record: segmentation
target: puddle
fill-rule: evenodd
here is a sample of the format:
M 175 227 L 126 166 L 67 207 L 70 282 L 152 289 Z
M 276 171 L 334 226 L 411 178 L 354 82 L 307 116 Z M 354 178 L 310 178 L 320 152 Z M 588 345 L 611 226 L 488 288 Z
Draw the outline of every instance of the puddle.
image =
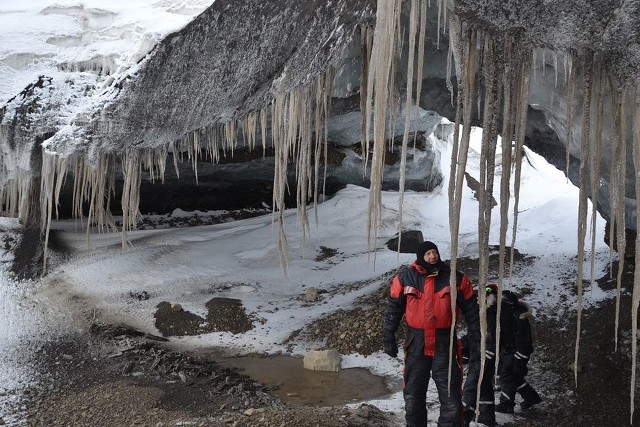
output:
M 221 365 L 231 368 L 235 368 L 240 372 L 272 388 L 274 394 L 284 401 L 309 405 L 326 406 L 341 405 L 385 396 L 391 393 L 383 377 L 378 376 L 363 368 L 354 368 L 342 369 L 338 372 L 323 372 L 304 369 L 303 364 L 303 359 L 286 356 L 273 356 L 267 357 L 249 356 L 217 360 Z

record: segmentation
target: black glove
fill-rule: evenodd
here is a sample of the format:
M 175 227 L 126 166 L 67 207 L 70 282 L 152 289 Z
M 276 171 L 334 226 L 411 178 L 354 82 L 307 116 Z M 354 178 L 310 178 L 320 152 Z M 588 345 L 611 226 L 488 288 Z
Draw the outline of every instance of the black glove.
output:
M 398 354 L 398 347 L 397 343 L 394 339 L 393 341 L 384 341 L 383 344 L 383 349 L 384 353 L 385 353 L 391 357 L 395 358 Z

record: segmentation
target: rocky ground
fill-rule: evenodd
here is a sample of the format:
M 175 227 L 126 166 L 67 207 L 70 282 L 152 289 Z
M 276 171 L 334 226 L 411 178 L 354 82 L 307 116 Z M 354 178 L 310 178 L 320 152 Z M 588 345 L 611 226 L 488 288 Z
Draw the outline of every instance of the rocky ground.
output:
M 41 371 L 40 386 L 26 391 L 26 399 L 21 407 L 29 426 L 261 426 L 265 427 L 358 426 L 376 427 L 402 425 L 397 417 L 365 403 L 356 408 L 311 406 L 286 402 L 276 397 L 274 388 L 260 383 L 231 369 L 223 367 L 210 357 L 206 358 L 170 349 L 164 337 L 144 334 L 123 325 L 104 324 L 95 319 L 87 319 L 87 331 L 41 348 L 31 360 Z M 535 320 L 537 350 L 531 362 L 530 381 L 545 398 L 544 402 L 525 413 L 517 413 L 514 421 L 504 422 L 498 418 L 501 425 L 520 426 L 614 426 L 630 425 L 629 398 L 630 371 L 629 346 L 629 293 L 625 286 L 622 307 L 620 351 L 614 352 L 614 301 L 608 301 L 600 307 L 587 309 L 583 314 L 579 372 L 576 387 L 572 368 L 575 342 L 575 316 L 560 321 L 542 316 Z M 354 309 L 337 311 L 301 330 L 291 331 L 288 341 L 308 340 L 324 342 L 327 348 L 334 348 L 343 353 L 358 353 L 367 355 L 380 350 L 382 319 L 387 289 L 383 287 L 362 299 Z M 187 335 L 219 330 L 243 333 L 251 321 L 236 300 L 215 299 L 207 303 L 233 322 L 207 320 L 204 330 L 202 320 L 168 303 L 159 305 L 156 314 L 156 325 L 163 336 Z M 477 271 L 476 260 L 462 260 L 458 268 L 468 272 Z M 599 286 L 608 289 L 616 284 L 604 277 Z M 335 287 L 335 292 L 346 291 L 345 287 L 359 285 L 353 283 Z M 518 253 L 517 261 L 524 264 L 530 260 Z M 630 283 L 630 272 L 625 272 L 625 283 Z M 144 293 L 134 297 L 145 298 Z

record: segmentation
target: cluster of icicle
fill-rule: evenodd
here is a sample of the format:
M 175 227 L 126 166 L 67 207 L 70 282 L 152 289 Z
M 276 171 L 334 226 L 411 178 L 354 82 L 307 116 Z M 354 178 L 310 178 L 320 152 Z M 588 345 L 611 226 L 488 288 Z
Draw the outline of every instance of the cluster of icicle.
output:
M 275 98 L 270 105 L 239 120 L 195 130 L 168 147 L 126 149 L 124 153 L 104 152 L 89 162 L 82 152 L 64 156 L 44 151 L 43 155 L 40 205 L 42 230 L 45 237 L 45 252 L 44 267 L 46 272 L 48 237 L 52 219 L 57 217 L 58 200 L 66 179 L 70 175 L 73 180 L 73 216 L 86 222 L 87 242 L 90 246 L 90 234 L 95 231 L 118 230 L 109 207 L 115 192 L 115 177 L 118 167 L 123 179 L 122 199 L 122 248 L 128 245 L 127 232 L 136 228 L 139 215 L 140 187 L 142 180 L 163 181 L 170 147 L 173 154 L 175 171 L 179 178 L 179 162 L 189 162 L 194 169 L 197 183 L 197 163 L 205 158 L 217 163 L 221 156 L 232 155 L 240 142 L 250 150 L 256 149 L 256 141 L 261 141 L 264 155 L 269 144 L 267 131 L 270 127 L 275 157 L 273 208 L 279 219 L 280 227 L 278 241 L 282 263 L 285 267 L 288 254 L 284 225 L 285 198 L 290 163 L 294 164 L 297 189 L 298 218 L 304 229 L 308 225 L 307 206 L 311 199 L 317 207 L 319 187 L 320 167 L 327 164 L 326 129 L 333 74 L 330 68 L 325 74 L 319 76 L 312 87 L 299 88 Z M 2 194 L 2 201 L 9 212 L 23 212 L 21 207 L 29 198 L 30 186 L 17 180 L 7 184 L 10 190 Z
M 592 204 L 590 233 L 591 237 L 591 288 L 595 281 L 595 249 L 596 221 L 605 128 L 605 123 L 611 123 L 609 142 L 610 154 L 609 206 L 611 210 L 609 233 L 611 260 L 613 259 L 613 241 L 617 245 L 618 259 L 615 323 L 615 352 L 618 348 L 618 336 L 622 275 L 626 255 L 625 216 L 625 194 L 627 169 L 627 141 L 631 140 L 633 149 L 632 157 L 635 170 L 640 170 L 640 94 L 635 84 L 621 85 L 607 61 L 591 50 L 573 54 L 565 66 L 569 71 L 567 82 L 567 172 L 567 177 L 569 172 L 569 147 L 574 138 L 573 123 L 576 119 L 581 121 L 581 135 L 577 136 L 580 147 L 578 226 L 577 275 L 576 281 L 578 297 L 577 310 L 577 324 L 574 359 L 574 379 L 577 385 L 578 362 L 581 332 L 581 318 L 583 302 L 583 282 L 588 213 L 588 197 L 591 197 Z M 630 421 L 633 422 L 637 360 L 637 347 L 638 307 L 640 300 L 640 275 L 635 273 L 632 296 L 632 364 L 630 394 Z M 640 239 L 636 239 L 635 254 L 635 266 L 640 262 Z M 635 173 L 636 201 L 640 195 L 640 174 Z M 582 117 L 575 117 L 576 103 L 581 103 Z M 640 227 L 640 217 L 636 215 L 636 228 Z M 581 99 L 576 95 L 581 92 Z
M 452 15 L 449 19 L 450 43 L 447 76 L 451 75 L 451 55 L 456 54 L 458 87 L 456 106 L 456 124 L 449 182 L 449 216 L 451 235 L 451 268 L 455 271 L 456 265 L 463 179 L 466 165 L 474 103 L 483 107 L 478 224 L 479 262 L 478 282 L 481 328 L 481 379 L 484 374 L 486 323 L 485 286 L 488 278 L 489 240 L 496 151 L 498 134 L 502 136 L 502 172 L 500 186 L 500 220 L 498 286 L 498 317 L 500 313 L 505 270 L 506 237 L 509 226 L 510 170 L 514 169 L 514 197 L 512 235 L 508 277 L 511 277 L 517 228 L 521 168 L 533 53 L 521 45 L 518 31 L 493 32 Z M 615 320 L 617 349 L 621 280 L 625 253 L 624 200 L 627 131 L 632 130 L 635 168 L 640 171 L 640 97 L 637 90 L 620 87 L 612 72 L 601 59 L 590 52 L 564 54 L 565 64 L 564 83 L 568 86 L 567 139 L 567 176 L 569 161 L 569 148 L 572 138 L 576 85 L 582 81 L 582 120 L 579 205 L 578 211 L 577 326 L 575 349 L 574 372 L 576 384 L 580 338 L 588 197 L 592 198 L 591 227 L 591 254 L 595 252 L 596 219 L 605 114 L 612 111 L 613 128 L 611 166 L 611 242 L 617 241 L 619 258 Z M 369 153 L 369 141 L 373 140 L 369 216 L 369 240 L 376 237 L 380 214 L 380 190 L 382 165 L 384 160 L 387 119 L 393 104 L 395 56 L 400 42 L 400 17 L 402 1 L 379 0 L 376 25 L 367 77 L 367 92 L 363 111 L 366 135 L 364 152 Z M 408 40 L 407 106 L 419 98 L 423 58 L 427 0 L 410 0 Z M 640 299 L 640 275 L 635 275 L 632 310 L 632 330 L 631 418 L 633 418 L 637 343 L 637 312 Z M 410 114 L 407 114 L 401 157 L 403 171 L 406 160 Z M 399 227 L 402 231 L 403 174 L 401 171 Z M 417 84 L 415 93 L 412 86 L 416 51 L 418 55 Z M 456 289 L 453 274 L 451 286 L 454 325 Z M 640 200 L 640 174 L 636 174 L 636 200 Z M 640 238 L 636 243 L 636 265 L 640 265 Z M 558 55 L 553 56 L 557 84 L 558 78 Z M 443 3 L 438 2 L 438 23 L 443 15 Z M 606 93 L 613 94 L 610 106 L 605 106 Z M 591 281 L 595 276 L 593 255 L 591 261 Z M 372 139 L 369 134 L 370 122 L 374 123 Z M 499 346 L 500 326 L 498 322 L 496 334 Z M 453 349 L 454 335 L 453 329 L 449 346 Z M 640 230 L 640 215 L 637 226 Z
M 271 129 L 271 141 L 275 154 L 273 209 L 280 226 L 278 241 L 282 265 L 286 266 L 288 251 L 284 226 L 285 196 L 290 164 L 295 164 L 297 214 L 304 231 L 308 225 L 307 202 L 318 200 L 320 167 L 327 164 L 327 123 L 333 75 L 330 69 L 312 85 L 275 96 L 270 105 L 237 121 L 214 125 L 191 132 L 170 147 L 128 149 L 122 153 L 104 152 L 90 162 L 82 152 L 65 156 L 44 152 L 42 161 L 40 210 L 43 233 L 46 237 L 57 208 L 59 195 L 69 174 L 73 180 L 73 213 L 86 222 L 87 240 L 93 230 L 117 229 L 109 207 L 115 192 L 115 173 L 120 167 L 124 182 L 121 202 L 123 210 L 122 237 L 123 247 L 127 245 L 126 233 L 136 227 L 142 179 L 163 180 L 169 148 L 174 153 L 175 169 L 178 174 L 178 161 L 190 161 L 197 175 L 197 164 L 203 157 L 217 163 L 220 155 L 233 155 L 239 140 L 252 149 L 261 141 L 264 154 L 269 143 L 266 129 Z M 528 96 L 533 56 L 531 51 L 523 47 L 517 31 L 492 32 L 453 15 L 446 17 L 444 0 L 437 0 L 438 35 L 446 20 L 450 36 L 447 76 L 451 77 L 454 52 L 458 85 L 456 104 L 456 126 L 449 181 L 449 216 L 451 235 L 451 269 L 456 270 L 462 193 L 474 105 L 482 106 L 482 140 L 478 224 L 479 260 L 478 289 L 481 308 L 481 377 L 484 373 L 486 324 L 485 288 L 488 278 L 488 247 L 498 134 L 502 137 L 500 196 L 500 219 L 498 287 L 498 316 L 501 308 L 501 292 L 505 278 L 506 238 L 512 216 L 509 268 L 510 279 L 516 238 L 520 178 Z M 567 147 L 573 139 L 574 103 L 578 93 L 582 93 L 582 121 L 578 236 L 578 318 L 574 365 L 576 382 L 578 361 L 583 290 L 582 284 L 587 217 L 587 197 L 591 197 L 594 207 L 591 213 L 591 253 L 595 247 L 595 223 L 605 116 L 610 113 L 613 126 L 611 145 L 611 242 L 616 241 L 619 255 L 616 310 L 616 349 L 617 343 L 621 280 L 625 252 L 624 209 L 626 142 L 630 132 L 634 142 L 633 159 L 636 169 L 640 171 L 640 96 L 635 88 L 622 87 L 602 59 L 587 52 L 565 54 L 565 83 L 568 90 Z M 402 0 L 378 0 L 376 27 L 361 26 L 362 68 L 361 72 L 362 150 L 366 172 L 370 168 L 370 192 L 367 230 L 369 246 L 377 236 L 380 223 L 382 174 L 387 143 L 387 129 L 398 109 L 396 74 L 404 29 L 401 24 Z M 422 81 L 428 0 L 410 0 L 408 39 L 408 74 L 406 80 L 406 105 L 418 104 Z M 29 196 L 34 193 L 32 175 L 18 174 L 6 183 L 0 195 L 5 210 L 25 220 L 36 210 Z M 633 418 L 637 341 L 637 312 L 640 299 L 640 275 L 635 275 L 633 294 L 631 412 Z M 402 212 L 406 158 L 410 138 L 411 108 L 407 108 L 402 144 L 398 228 L 402 232 Z M 511 169 L 514 173 L 514 205 L 510 215 L 509 210 Z M 636 200 L 640 200 L 640 174 L 636 174 Z M 636 239 L 636 265 L 640 265 L 640 239 Z M 456 298 L 455 275 L 452 275 L 452 306 Z M 605 105 L 605 94 L 611 94 L 611 105 Z M 554 53 L 554 65 L 557 82 L 558 60 Z

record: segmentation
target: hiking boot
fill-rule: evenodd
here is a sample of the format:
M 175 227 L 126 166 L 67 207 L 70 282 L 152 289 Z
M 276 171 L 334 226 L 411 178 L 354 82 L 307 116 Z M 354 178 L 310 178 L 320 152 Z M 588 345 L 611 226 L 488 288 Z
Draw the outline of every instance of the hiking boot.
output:
M 525 399 L 522 403 L 521 401 L 520 407 L 524 410 L 526 410 L 532 407 L 532 406 L 542 402 L 542 400 L 540 396 L 536 394 L 535 396 L 530 398 L 531 399 Z
M 495 406 L 495 411 L 497 412 L 510 414 L 514 413 L 514 403 L 510 402 L 500 402 L 499 404 Z
M 524 410 L 528 409 L 533 406 L 541 402 L 542 400 L 538 393 L 533 388 L 530 384 L 526 383 L 518 389 L 518 391 L 522 397 L 524 401 L 519 406 Z

